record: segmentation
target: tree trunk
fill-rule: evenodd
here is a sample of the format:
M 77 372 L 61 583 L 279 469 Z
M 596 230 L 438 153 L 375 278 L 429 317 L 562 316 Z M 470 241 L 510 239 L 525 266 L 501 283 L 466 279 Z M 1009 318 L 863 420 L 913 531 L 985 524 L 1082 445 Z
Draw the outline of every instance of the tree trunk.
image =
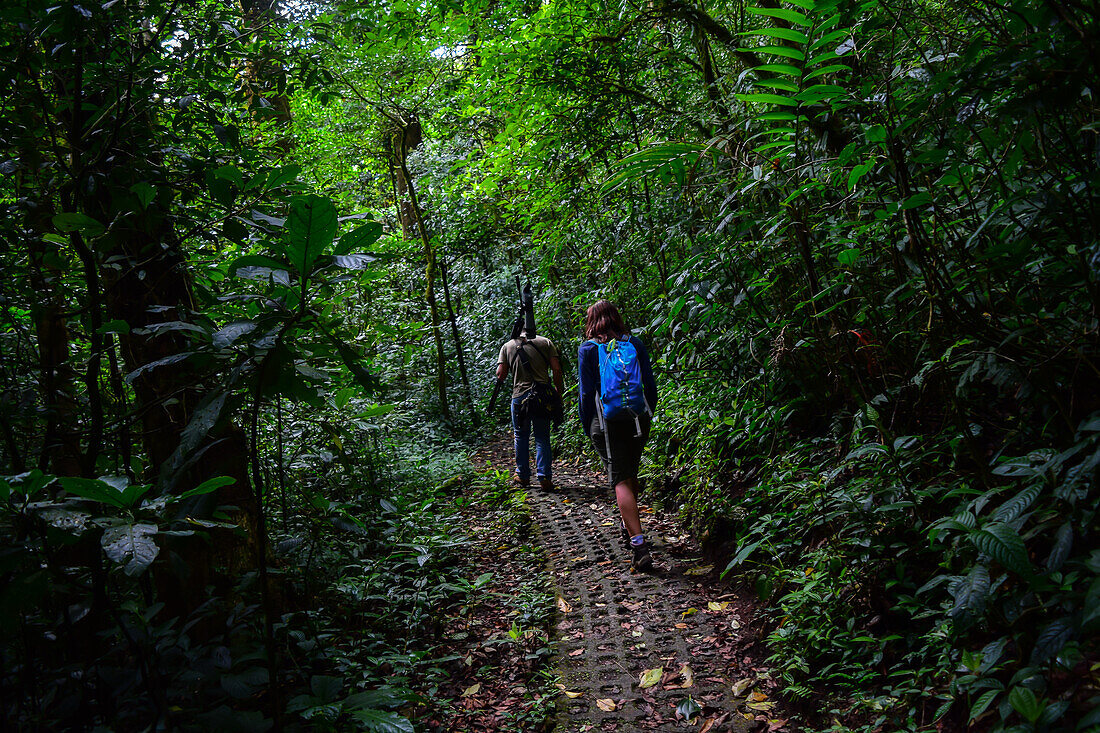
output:
M 423 222 L 423 218 L 407 163 L 408 152 L 420 144 L 422 137 L 420 122 L 414 119 L 410 122 L 391 117 L 390 121 L 394 126 L 389 137 L 391 171 L 394 178 L 401 223 L 404 235 L 408 238 L 419 236 L 422 243 L 425 261 L 426 275 L 425 299 L 429 307 L 431 328 L 436 351 L 436 373 L 437 393 L 442 414 L 448 418 L 450 414 L 447 394 L 446 359 L 442 341 L 439 310 L 435 290 L 435 280 L 437 272 L 436 253 Z

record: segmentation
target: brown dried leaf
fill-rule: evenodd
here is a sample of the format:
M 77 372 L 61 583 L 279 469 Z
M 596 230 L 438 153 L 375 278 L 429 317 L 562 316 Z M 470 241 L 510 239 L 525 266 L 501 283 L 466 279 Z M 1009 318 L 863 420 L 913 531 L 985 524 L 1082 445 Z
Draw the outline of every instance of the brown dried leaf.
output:
M 679 674 L 682 681 L 681 688 L 688 688 L 694 686 L 694 677 L 693 672 L 689 664 L 685 663 L 681 667 Z
M 599 708 L 607 712 L 614 712 L 617 708 L 616 703 L 611 699 L 597 699 L 596 703 Z
M 755 680 L 751 678 L 745 678 L 734 683 L 732 687 L 732 692 L 735 697 L 740 697 L 746 690 L 752 686 Z

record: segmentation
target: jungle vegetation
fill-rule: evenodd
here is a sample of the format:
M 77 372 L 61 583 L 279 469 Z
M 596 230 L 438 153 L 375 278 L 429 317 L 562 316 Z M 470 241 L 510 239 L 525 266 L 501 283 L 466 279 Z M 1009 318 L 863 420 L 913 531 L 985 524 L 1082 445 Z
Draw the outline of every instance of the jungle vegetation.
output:
M 0 307 L 0 726 L 7 730 L 308 729 L 413 730 L 431 706 L 433 612 L 476 591 L 480 570 L 463 565 L 463 538 L 446 514 L 453 486 L 474 480 L 464 456 L 504 427 L 502 413 L 485 414 L 496 353 L 514 310 L 514 275 L 535 285 L 540 329 L 570 354 L 579 341 L 584 308 L 601 296 L 613 300 L 653 352 L 662 399 L 643 470 L 650 491 L 699 535 L 729 582 L 751 587 L 768 613 L 770 660 L 806 731 L 1100 731 L 1098 468 L 1100 461 L 1100 31 L 1091 0 L 548 0 L 334 1 L 8 0 L 0 17 Z M 555 438 L 562 452 L 583 450 L 576 418 Z M 540 601 L 531 596 L 522 617 L 535 624 Z

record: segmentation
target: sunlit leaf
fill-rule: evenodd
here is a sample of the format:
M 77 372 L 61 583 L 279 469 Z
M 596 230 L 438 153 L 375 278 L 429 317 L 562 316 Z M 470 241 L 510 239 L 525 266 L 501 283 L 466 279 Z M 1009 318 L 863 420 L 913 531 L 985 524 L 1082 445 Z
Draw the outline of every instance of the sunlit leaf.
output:
M 647 669 L 640 674 L 639 686 L 642 690 L 653 686 L 659 683 L 663 675 L 664 671 L 664 667 L 657 667 L 659 668 Z

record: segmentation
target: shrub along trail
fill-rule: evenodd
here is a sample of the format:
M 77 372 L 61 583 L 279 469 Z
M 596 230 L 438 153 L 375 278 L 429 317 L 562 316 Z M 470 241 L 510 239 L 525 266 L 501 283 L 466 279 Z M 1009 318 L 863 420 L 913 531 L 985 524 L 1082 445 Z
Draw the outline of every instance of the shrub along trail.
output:
M 695 730 L 710 731 L 788 730 L 787 719 L 773 699 L 777 685 L 762 660 L 753 599 L 718 583 L 716 568 L 703 561 L 698 547 L 671 517 L 640 504 L 645 532 L 655 546 L 655 567 L 651 573 L 634 573 L 629 566 L 630 554 L 621 535 L 617 510 L 603 478 L 579 461 L 572 465 L 555 461 L 555 491 L 530 488 L 527 501 L 553 579 L 556 601 L 554 664 L 560 676 L 557 731 Z M 492 445 L 474 460 L 507 472 L 511 464 L 510 437 Z

